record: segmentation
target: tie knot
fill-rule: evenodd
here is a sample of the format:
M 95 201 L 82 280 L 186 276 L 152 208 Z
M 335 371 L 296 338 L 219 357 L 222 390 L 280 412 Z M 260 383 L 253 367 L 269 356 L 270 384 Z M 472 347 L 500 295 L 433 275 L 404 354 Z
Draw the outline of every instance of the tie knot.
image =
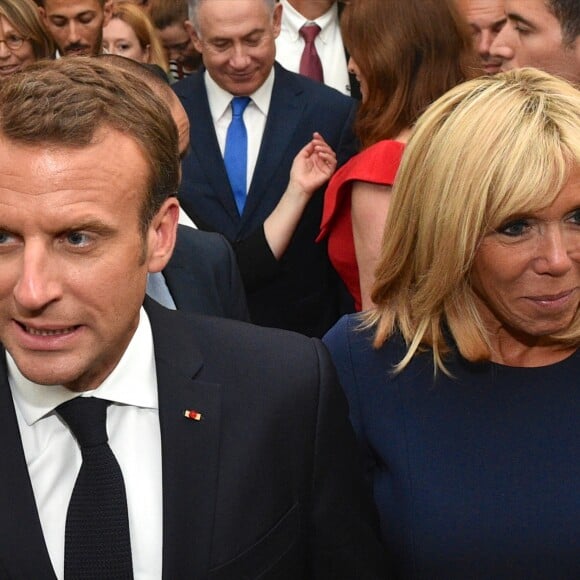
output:
M 71 431 L 74 435 L 82 449 L 93 447 L 107 443 L 108 439 L 106 427 L 107 408 L 111 401 L 90 397 L 78 397 L 59 405 L 56 409 L 57 412 L 66 423 Z
M 306 24 L 301 27 L 299 31 L 300 34 L 304 39 L 306 43 L 312 43 L 318 35 L 321 30 L 320 26 L 314 23 L 309 23 L 311 24 Z
M 245 109 L 248 105 L 250 101 L 250 97 L 234 97 L 231 102 L 232 112 L 232 117 L 238 117 L 242 116 Z

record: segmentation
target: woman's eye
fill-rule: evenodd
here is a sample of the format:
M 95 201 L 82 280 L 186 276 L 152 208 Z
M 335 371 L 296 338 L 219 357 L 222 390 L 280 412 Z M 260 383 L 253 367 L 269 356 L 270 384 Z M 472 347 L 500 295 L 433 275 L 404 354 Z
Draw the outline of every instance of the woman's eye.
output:
M 580 225 L 580 208 L 575 210 L 570 214 L 568 220 L 571 222 L 576 225 Z
M 502 234 L 514 237 L 519 236 L 525 233 L 529 228 L 529 223 L 525 220 L 522 219 L 509 222 L 501 226 L 497 231 Z

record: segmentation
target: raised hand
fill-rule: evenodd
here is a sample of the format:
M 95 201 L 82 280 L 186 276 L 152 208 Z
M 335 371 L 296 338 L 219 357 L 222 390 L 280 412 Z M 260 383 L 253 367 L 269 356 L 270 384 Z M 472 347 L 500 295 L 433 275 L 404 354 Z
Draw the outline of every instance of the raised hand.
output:
M 311 141 L 302 148 L 295 157 L 291 168 L 288 189 L 294 193 L 304 193 L 310 196 L 330 178 L 335 171 L 337 162 L 335 153 L 319 133 L 315 132 Z

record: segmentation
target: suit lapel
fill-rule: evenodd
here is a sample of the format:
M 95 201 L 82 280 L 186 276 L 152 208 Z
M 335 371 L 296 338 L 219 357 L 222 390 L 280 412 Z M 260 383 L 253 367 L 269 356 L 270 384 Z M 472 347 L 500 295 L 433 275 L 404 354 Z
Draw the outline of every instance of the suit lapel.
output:
M 163 576 L 167 580 L 180 577 L 205 578 L 210 564 L 218 469 L 220 425 L 220 385 L 205 382 L 195 378 L 203 366 L 202 357 L 192 337 L 192 325 L 178 313 L 169 313 L 147 299 L 146 306 L 153 330 L 159 394 L 159 411 L 162 445 L 163 487 Z M 201 421 L 184 417 L 185 410 L 194 410 L 202 414 Z
M 0 455 L 0 528 L 0 569 L 5 568 L 11 577 L 20 578 L 55 579 L 55 577 L 44 539 L 26 463 L 7 375 L 4 350 L 0 347 L 0 441 L 2 441 L 2 451 Z
M 196 73 L 193 77 L 191 87 L 182 94 L 191 125 L 191 135 L 190 144 L 193 154 L 198 158 L 198 164 L 203 170 L 210 185 L 226 212 L 235 223 L 239 223 L 239 216 L 217 139 L 202 73 Z M 186 157 L 183 163 L 188 163 Z
M 268 116 L 252 181 L 248 193 L 248 197 L 242 218 L 243 225 L 249 220 L 258 207 L 262 213 L 265 207 L 269 208 L 268 212 L 260 218 L 262 223 L 276 205 L 283 192 L 277 187 L 272 188 L 272 177 L 288 157 L 287 151 L 292 141 L 292 136 L 302 120 L 302 112 L 305 108 L 306 102 L 302 88 L 293 82 L 293 76 L 275 63 L 275 76 Z M 271 204 L 267 203 L 264 198 L 271 194 Z

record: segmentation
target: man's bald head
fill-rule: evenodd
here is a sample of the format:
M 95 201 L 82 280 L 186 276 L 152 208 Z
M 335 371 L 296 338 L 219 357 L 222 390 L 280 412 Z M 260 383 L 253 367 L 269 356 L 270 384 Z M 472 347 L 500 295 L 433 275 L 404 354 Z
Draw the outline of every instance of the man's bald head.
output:
M 98 57 L 135 75 L 148 85 L 151 90 L 162 100 L 165 102 L 178 129 L 179 141 L 179 152 L 182 157 L 188 149 L 190 140 L 189 137 L 190 126 L 188 117 L 183 106 L 169 84 L 166 75 L 160 68 L 155 65 L 144 64 L 121 56 L 109 54 L 104 54 Z

